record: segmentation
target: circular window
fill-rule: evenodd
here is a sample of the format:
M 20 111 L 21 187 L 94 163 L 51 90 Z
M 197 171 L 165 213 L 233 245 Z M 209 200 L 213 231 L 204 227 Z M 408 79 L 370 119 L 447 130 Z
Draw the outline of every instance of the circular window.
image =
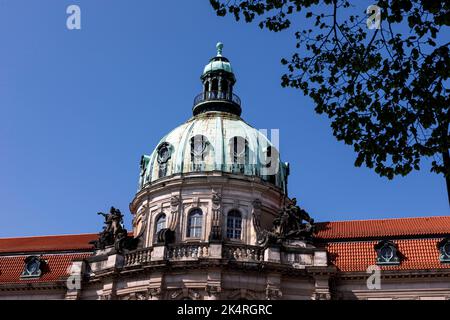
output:
M 394 254 L 393 248 L 389 246 L 384 246 L 386 247 L 381 248 L 380 253 L 381 257 L 386 261 L 390 261 L 393 258 Z
M 160 145 L 158 149 L 158 162 L 161 164 L 165 163 L 170 159 L 171 155 L 170 145 L 168 143 L 164 143 Z
M 33 260 L 29 262 L 26 266 L 26 269 L 29 274 L 34 274 L 38 272 L 40 263 L 39 262 L 38 260 L 34 260 L 33 258 Z
M 446 256 L 450 257 L 450 242 L 447 242 L 443 247 L 443 251 L 445 255 L 448 255 Z

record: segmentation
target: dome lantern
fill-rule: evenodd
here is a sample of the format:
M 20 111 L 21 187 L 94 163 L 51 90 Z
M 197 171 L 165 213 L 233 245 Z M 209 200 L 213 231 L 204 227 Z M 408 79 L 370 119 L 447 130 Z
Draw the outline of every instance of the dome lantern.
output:
M 164 136 L 150 155 L 144 155 L 141 161 L 139 185 L 139 190 L 155 185 L 161 180 L 165 181 L 179 177 L 218 175 L 238 177 L 242 179 L 248 179 L 275 187 L 281 193 L 287 194 L 287 179 L 289 172 L 289 164 L 281 162 L 277 146 L 267 139 L 265 134 L 249 125 L 240 117 L 241 111 L 240 100 L 233 92 L 233 86 L 236 81 L 229 62 L 222 54 L 223 46 L 220 42 L 216 45 L 217 53 L 205 68 L 201 78 L 203 85 L 203 92 L 194 99 L 193 117 Z
M 194 100 L 193 112 L 194 116 L 203 113 L 213 111 L 228 112 L 240 116 L 241 112 L 240 101 L 239 97 L 233 93 L 233 87 L 236 81 L 231 65 L 228 59 L 222 55 L 223 47 L 222 43 L 218 42 L 216 46 L 217 52 L 216 56 L 210 59 L 209 63 L 205 67 L 201 79 L 203 87 L 202 93 L 196 96 Z

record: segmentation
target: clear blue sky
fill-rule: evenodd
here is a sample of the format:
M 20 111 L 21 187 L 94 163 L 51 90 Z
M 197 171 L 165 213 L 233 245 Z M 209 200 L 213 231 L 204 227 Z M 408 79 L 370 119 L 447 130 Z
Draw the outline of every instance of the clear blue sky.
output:
M 281 157 L 292 164 L 288 190 L 317 221 L 447 215 L 449 210 L 443 178 L 429 172 L 429 165 L 407 177 L 388 181 L 368 169 L 353 167 L 355 156 L 351 148 L 334 139 L 327 118 L 314 114 L 312 102 L 300 92 L 280 87 L 280 77 L 284 70 L 279 60 L 294 50 L 294 30 L 276 34 L 261 30 L 255 25 L 235 23 L 233 19 L 217 17 L 207 1 L 118 1 L 108 0 L 82 1 L 42 0 L 38 1 L 0 0 L 0 237 L 96 232 L 101 230 L 102 220 L 95 214 L 114 205 L 127 214 L 126 225 L 130 228 L 130 217 L 128 205 L 137 189 L 140 155 L 151 152 L 161 137 L 190 117 L 193 97 L 201 90 L 199 78 L 203 67 L 214 54 L 216 41 L 225 43 L 224 53 L 231 61 L 238 80 L 235 90 L 243 102 L 243 118 L 256 128 L 280 129 Z M 74 3 L 81 7 L 82 29 L 69 31 L 66 27 L 66 7 Z

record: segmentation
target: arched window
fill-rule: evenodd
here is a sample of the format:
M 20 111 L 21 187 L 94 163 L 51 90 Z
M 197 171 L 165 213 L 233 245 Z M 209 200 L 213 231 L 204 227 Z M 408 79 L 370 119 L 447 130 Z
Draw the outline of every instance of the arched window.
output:
M 227 99 L 229 99 L 228 92 L 228 84 L 227 80 L 223 79 L 225 80 L 222 80 L 221 84 L 222 98 Z
M 204 169 L 203 166 L 207 151 L 208 143 L 207 139 L 205 136 L 201 135 L 197 135 L 193 137 L 192 137 L 190 141 L 191 145 L 191 162 L 193 165 L 193 170 L 196 171 L 201 171 Z
M 227 218 L 227 238 L 230 239 L 241 239 L 242 222 L 242 218 L 241 213 L 237 210 L 232 210 L 228 213 Z
M 165 214 L 162 214 L 157 218 L 156 222 L 155 229 L 155 235 L 157 235 L 159 231 L 165 228 L 166 228 L 166 216 Z
M 232 172 L 239 173 L 244 173 L 246 164 L 249 164 L 249 149 L 247 140 L 242 137 L 236 136 L 231 138 L 229 142 L 230 154 L 232 165 Z
M 199 209 L 195 209 L 189 213 L 188 220 L 187 233 L 187 237 L 196 238 L 197 238 L 201 237 L 202 229 L 202 211 Z
M 212 78 L 211 87 L 211 97 L 209 98 L 213 99 L 217 99 L 218 87 L 218 79 L 214 78 L 213 80 Z

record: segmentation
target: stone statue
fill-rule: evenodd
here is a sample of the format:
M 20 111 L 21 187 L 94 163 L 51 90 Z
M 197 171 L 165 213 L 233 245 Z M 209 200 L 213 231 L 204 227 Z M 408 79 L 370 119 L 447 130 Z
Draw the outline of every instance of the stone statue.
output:
M 99 239 L 90 242 L 90 244 L 93 244 L 96 249 L 104 249 L 109 246 L 114 246 L 116 250 L 120 252 L 124 249 L 133 250 L 136 246 L 139 238 L 134 238 L 129 236 L 127 231 L 123 225 L 123 215 L 120 210 L 113 207 L 111 207 L 108 214 L 101 212 L 96 213 L 103 216 L 105 220 L 104 223 L 103 231 L 99 233 Z
M 123 227 L 123 215 L 120 210 L 113 207 L 110 208 L 110 213 L 106 214 L 102 212 L 98 212 L 97 215 L 101 215 L 105 218 L 104 225 L 105 223 L 104 232 L 110 232 L 115 236 L 121 232 L 124 228 Z
M 280 210 L 277 217 L 273 220 L 273 226 L 271 231 L 263 230 L 259 241 L 260 244 L 267 245 L 270 243 L 281 243 L 286 240 L 310 240 L 311 237 L 314 230 L 314 219 L 312 219 L 306 211 L 297 206 L 297 202 L 296 198 L 294 198 Z

